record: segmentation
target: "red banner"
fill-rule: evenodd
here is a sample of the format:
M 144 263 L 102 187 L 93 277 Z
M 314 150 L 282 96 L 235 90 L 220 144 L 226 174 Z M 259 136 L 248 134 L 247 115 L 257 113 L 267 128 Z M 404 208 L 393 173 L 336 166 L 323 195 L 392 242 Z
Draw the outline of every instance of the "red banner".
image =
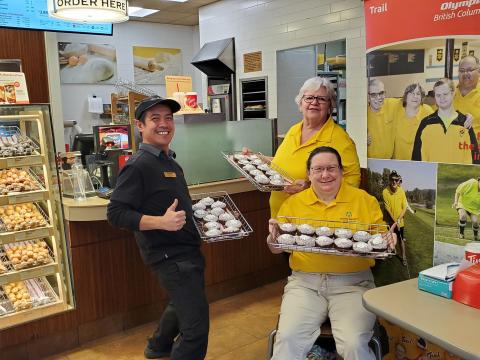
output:
M 441 0 L 365 0 L 366 42 L 368 50 L 380 46 L 400 41 L 440 36 L 449 37 L 457 35 L 478 35 L 480 31 L 480 0 L 449 1 Z

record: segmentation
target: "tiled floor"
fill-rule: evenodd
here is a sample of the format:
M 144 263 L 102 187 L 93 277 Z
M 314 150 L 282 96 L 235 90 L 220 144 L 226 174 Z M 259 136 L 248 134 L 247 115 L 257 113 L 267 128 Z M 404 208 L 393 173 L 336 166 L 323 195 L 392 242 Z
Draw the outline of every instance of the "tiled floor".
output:
M 268 334 L 276 326 L 281 298 L 285 281 L 280 281 L 266 286 L 215 302 L 210 305 L 210 311 L 211 325 L 207 360 L 263 360 L 266 356 Z M 47 360 L 128 360 L 143 359 L 143 349 L 147 338 L 153 330 L 156 324 L 150 323 L 145 325 L 89 343 L 77 349 L 51 357 Z

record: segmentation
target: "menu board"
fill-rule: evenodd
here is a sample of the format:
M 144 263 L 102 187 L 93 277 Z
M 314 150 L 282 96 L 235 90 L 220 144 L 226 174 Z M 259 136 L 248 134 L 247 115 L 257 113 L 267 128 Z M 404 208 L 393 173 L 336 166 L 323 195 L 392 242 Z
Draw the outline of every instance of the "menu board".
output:
M 0 27 L 28 29 L 35 30 L 81 33 L 108 35 L 112 35 L 113 28 L 112 24 L 77 23 L 64 21 L 52 18 L 48 16 L 48 8 L 46 0 L 0 0 Z

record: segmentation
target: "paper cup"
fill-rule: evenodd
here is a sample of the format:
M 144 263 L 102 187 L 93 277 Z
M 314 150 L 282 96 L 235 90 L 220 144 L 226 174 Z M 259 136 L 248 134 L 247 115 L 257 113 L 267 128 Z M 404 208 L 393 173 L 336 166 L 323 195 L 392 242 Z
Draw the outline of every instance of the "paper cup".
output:
M 480 242 L 478 243 L 469 243 L 465 245 L 465 259 L 470 262 L 474 264 L 476 264 L 480 263 Z
M 193 108 L 197 108 L 197 93 L 195 92 L 187 92 L 185 95 L 185 103 L 186 107 Z

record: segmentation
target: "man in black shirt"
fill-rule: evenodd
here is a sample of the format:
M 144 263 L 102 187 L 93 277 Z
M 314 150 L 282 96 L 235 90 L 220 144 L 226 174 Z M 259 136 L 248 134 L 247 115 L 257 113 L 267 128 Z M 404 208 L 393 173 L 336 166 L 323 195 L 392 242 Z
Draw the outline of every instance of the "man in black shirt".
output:
M 167 291 L 171 301 L 164 311 L 157 329 L 148 341 L 145 351 L 146 358 L 158 358 L 169 355 L 171 360 L 191 360 L 204 359 L 207 348 L 209 323 L 208 306 L 204 289 L 204 259 L 200 250 L 201 240 L 196 230 L 192 216 L 192 205 L 182 168 L 174 159 L 176 155 L 169 147 L 173 137 L 175 128 L 173 113 L 179 110 L 180 106 L 175 100 L 152 97 L 141 102 L 135 111 L 136 124 L 142 135 L 143 142 L 139 145 L 139 151 L 132 156 L 120 173 L 107 210 L 107 219 L 113 226 L 133 231 L 144 262 L 150 266 Z

